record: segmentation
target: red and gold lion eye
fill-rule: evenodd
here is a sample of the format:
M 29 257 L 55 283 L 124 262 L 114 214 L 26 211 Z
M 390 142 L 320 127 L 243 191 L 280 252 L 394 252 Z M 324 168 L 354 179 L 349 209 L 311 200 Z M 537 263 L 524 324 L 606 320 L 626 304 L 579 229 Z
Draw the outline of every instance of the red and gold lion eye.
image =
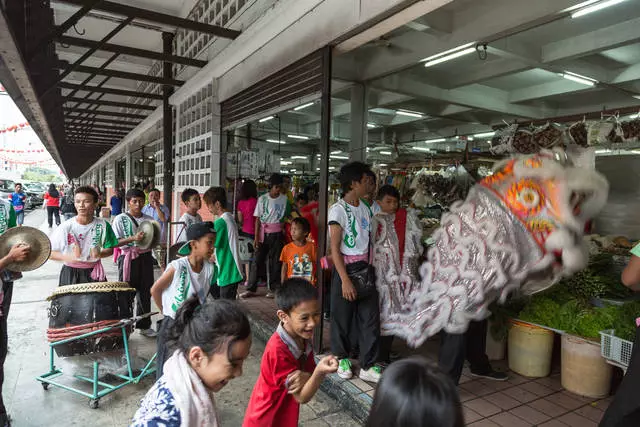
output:
M 538 184 L 531 180 L 525 179 L 527 180 L 521 180 L 511 185 L 506 196 L 508 203 L 517 211 L 523 213 L 531 214 L 539 212 L 543 207 L 545 198 L 541 188 Z

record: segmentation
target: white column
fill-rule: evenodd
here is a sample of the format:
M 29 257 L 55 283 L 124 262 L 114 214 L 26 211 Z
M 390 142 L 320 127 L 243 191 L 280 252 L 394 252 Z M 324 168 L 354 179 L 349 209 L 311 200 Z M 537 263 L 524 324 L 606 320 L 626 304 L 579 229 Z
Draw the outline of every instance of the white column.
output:
M 368 107 L 369 89 L 363 84 L 355 84 L 351 90 L 351 136 L 349 144 L 349 161 L 366 161 L 366 149 L 368 141 L 368 131 L 367 127 L 368 115 Z

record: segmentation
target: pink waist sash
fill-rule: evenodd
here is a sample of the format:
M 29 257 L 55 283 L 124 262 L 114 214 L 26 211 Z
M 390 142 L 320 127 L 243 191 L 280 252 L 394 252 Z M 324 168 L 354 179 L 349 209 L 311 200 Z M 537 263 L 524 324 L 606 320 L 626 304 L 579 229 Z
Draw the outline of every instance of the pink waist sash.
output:
M 92 269 L 91 276 L 92 279 L 97 281 L 102 282 L 106 281 L 106 274 L 103 266 L 101 260 L 94 262 L 85 262 L 79 261 L 71 262 L 67 262 L 64 264 L 72 268 L 83 269 Z
M 264 235 L 267 234 L 282 232 L 284 229 L 284 223 L 261 223 L 260 232 L 260 242 L 264 242 Z
M 135 246 L 126 246 L 120 248 L 124 256 L 123 265 L 123 281 L 127 282 L 130 280 L 131 262 L 143 254 L 150 252 L 149 250 L 141 250 Z

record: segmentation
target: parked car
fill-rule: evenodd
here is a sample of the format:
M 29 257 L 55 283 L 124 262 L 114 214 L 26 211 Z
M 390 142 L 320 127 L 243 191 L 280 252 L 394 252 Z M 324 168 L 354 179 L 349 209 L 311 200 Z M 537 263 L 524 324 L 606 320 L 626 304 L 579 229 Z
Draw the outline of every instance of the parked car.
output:
M 35 186 L 35 187 L 31 184 L 23 184 L 23 190 L 27 196 L 25 205 L 25 209 L 29 210 L 41 207 L 44 201 L 43 197 L 43 193 L 39 187 Z
M 0 178 L 0 197 L 4 198 L 5 200 L 9 198 L 10 195 L 14 192 L 15 188 L 15 183 L 13 180 Z

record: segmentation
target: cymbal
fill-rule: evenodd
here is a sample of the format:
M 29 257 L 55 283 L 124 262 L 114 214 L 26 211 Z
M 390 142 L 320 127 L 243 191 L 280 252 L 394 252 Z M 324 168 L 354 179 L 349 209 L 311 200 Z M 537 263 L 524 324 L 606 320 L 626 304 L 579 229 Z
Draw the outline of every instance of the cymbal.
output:
M 152 220 L 145 220 L 139 223 L 138 232 L 144 232 L 144 236 L 142 240 L 135 244 L 142 249 L 147 250 L 155 247 L 160 243 L 161 233 L 161 227 L 158 221 Z
M 20 243 L 24 243 L 30 246 L 30 250 L 26 259 L 21 262 L 15 262 L 8 265 L 6 269 L 10 271 L 23 272 L 35 270 L 44 264 L 49 258 L 51 251 L 51 244 L 47 235 L 38 229 L 27 226 L 15 227 L 8 230 L 0 236 L 0 258 L 6 256 L 14 245 Z

